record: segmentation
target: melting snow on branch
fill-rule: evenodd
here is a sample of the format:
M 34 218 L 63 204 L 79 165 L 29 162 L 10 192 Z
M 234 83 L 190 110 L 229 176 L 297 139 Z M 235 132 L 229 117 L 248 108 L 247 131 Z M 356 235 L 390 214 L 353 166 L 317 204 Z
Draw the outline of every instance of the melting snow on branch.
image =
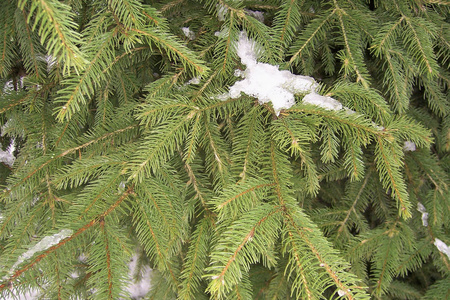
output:
M 259 21 L 263 23 L 264 23 L 264 16 L 262 12 L 261 11 L 257 11 L 249 10 L 246 9 L 245 11 L 249 14 L 248 15 L 253 17 Z
M 426 212 L 426 208 L 424 207 L 422 203 L 418 202 L 417 209 L 418 211 L 422 213 L 422 223 L 424 227 L 428 226 L 428 213 Z
M 225 26 L 220 30 L 222 31 L 217 31 L 213 34 L 217 37 L 223 39 L 227 37 L 229 33 L 229 28 Z
M 6 150 L 7 151 L 2 151 L 4 150 L 0 149 L 0 162 L 12 167 L 16 158 L 14 157 L 13 153 L 15 150 L 15 141 L 16 140 L 12 139 L 11 143 Z
M 72 230 L 68 229 L 64 229 L 60 231 L 60 232 L 53 235 L 44 237 L 42 240 L 32 247 L 18 258 L 18 259 L 12 267 L 11 272 L 15 270 L 18 265 L 34 256 L 35 253 L 43 251 L 57 244 L 62 240 L 70 236 L 73 232 Z
M 228 8 L 222 5 L 218 4 L 216 5 L 217 11 L 217 16 L 219 21 L 225 21 L 225 17 L 228 11 Z
M 441 252 L 447 255 L 450 260 L 450 247 L 445 244 L 444 242 L 437 238 L 435 238 L 434 244 L 440 252 Z
M 188 81 L 187 84 L 188 85 L 192 84 L 196 85 L 201 83 L 200 82 L 201 78 L 198 76 L 199 77 L 195 77 Z
M 0 149 L 0 162 L 4 163 L 9 166 L 12 167 L 13 164 L 15 160 L 15 157 L 12 155 L 13 154 L 7 151 L 4 151 Z
M 450 247 L 438 238 L 435 238 L 434 243 L 434 244 L 438 250 L 442 253 L 446 254 L 449 258 L 450 260 Z M 422 203 L 418 202 L 417 210 L 422 213 L 422 222 L 424 227 L 428 226 L 428 214 L 425 207 L 424 207 Z
M 313 93 L 308 94 L 303 98 L 302 102 L 305 103 L 314 105 L 330 110 L 339 110 L 343 108 L 342 104 L 338 101 L 333 98 L 320 95 L 315 92 L 311 92 Z M 348 110 L 349 114 L 355 113 L 354 111 Z
M 295 94 L 300 93 L 304 94 L 314 92 L 318 87 L 318 83 L 311 77 L 299 75 L 295 75 L 286 70 L 279 70 L 277 66 L 256 62 L 262 50 L 255 42 L 247 38 L 246 34 L 241 32 L 237 46 L 237 53 L 240 58 L 242 63 L 247 66 L 245 72 L 235 72 L 235 75 L 244 77 L 244 80 L 238 81 L 230 88 L 229 95 L 232 98 L 238 98 L 242 92 L 250 96 L 257 98 L 260 104 L 271 102 L 277 114 L 283 109 L 287 109 L 295 104 Z
M 137 265 L 138 259 L 137 255 L 134 255 L 128 265 L 130 270 L 129 275 L 131 280 L 127 288 L 128 292 L 129 292 L 132 299 L 139 299 L 144 298 L 149 291 L 151 287 L 151 274 L 152 270 L 150 267 L 146 266 L 143 268 L 141 276 L 139 276 L 140 280 L 136 281 L 132 280 L 133 276 L 136 272 Z
M 242 63 L 247 67 L 245 71 L 236 70 L 235 75 L 245 78 L 235 83 L 230 89 L 228 95 L 222 95 L 218 98 L 225 101 L 228 97 L 235 98 L 240 97 L 241 92 L 253 97 L 257 98 L 260 104 L 271 102 L 276 113 L 279 114 L 280 110 L 289 108 L 295 104 L 295 94 L 306 94 L 302 102 L 321 107 L 330 110 L 338 110 L 343 109 L 342 104 L 333 98 L 319 95 L 316 91 L 320 85 L 311 77 L 293 74 L 286 70 L 279 70 L 278 66 L 257 62 L 257 60 L 262 52 L 262 48 L 255 42 L 247 38 L 246 32 L 241 32 L 237 46 L 237 53 L 240 58 Z
M 250 68 L 258 64 L 256 60 L 263 50 L 256 42 L 249 39 L 248 38 L 245 32 L 241 32 L 239 38 L 238 44 L 236 45 L 237 49 L 237 55 L 241 58 L 241 62 L 249 68 Z M 262 65 L 267 65 L 270 67 L 275 67 L 267 64 L 259 64 Z
M 338 294 L 338 296 L 342 297 L 346 295 L 346 292 L 342 290 L 339 289 L 337 292 Z M 352 292 L 350 291 L 352 290 L 348 289 L 348 293 Z

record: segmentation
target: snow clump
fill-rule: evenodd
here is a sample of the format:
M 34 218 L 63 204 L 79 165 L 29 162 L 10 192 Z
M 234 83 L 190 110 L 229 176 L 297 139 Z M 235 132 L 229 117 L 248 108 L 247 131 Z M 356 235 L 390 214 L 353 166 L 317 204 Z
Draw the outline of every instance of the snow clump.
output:
M 259 21 L 263 23 L 264 23 L 264 16 L 262 12 L 261 11 L 257 11 L 249 10 L 245 9 L 245 11 L 246 11 L 248 15 L 253 17 Z
M 346 295 L 346 292 L 340 289 L 337 291 L 338 295 L 338 296 L 342 297 Z M 346 291 L 349 293 L 352 291 L 349 289 Z
M 440 252 L 441 252 L 447 255 L 450 260 L 450 247 L 444 243 L 444 242 L 437 238 L 435 238 L 434 244 Z
M 193 84 L 195 85 L 200 84 L 201 77 L 196 77 L 192 78 L 191 80 L 189 80 L 187 84 L 189 84 L 187 85 Z
M 15 150 L 15 139 L 12 139 L 10 144 L 6 150 L 7 151 L 2 151 L 4 150 L 0 149 L 0 163 L 3 163 L 9 166 L 10 167 L 12 167 L 16 158 L 15 157 L 13 154 L 13 153 Z M 2 128 L 2 137 L 3 135 L 3 127 L 7 126 L 6 125 L 6 123 Z
M 141 275 L 137 278 L 141 278 L 137 281 L 133 280 L 135 273 L 136 275 L 138 259 L 137 255 L 134 255 L 128 264 L 129 270 L 129 275 L 128 273 L 129 281 L 127 289 L 132 299 L 142 299 L 147 295 L 150 290 L 151 286 L 151 277 L 152 269 L 148 266 L 144 266 L 143 270 L 141 270 Z
M 406 151 L 415 151 L 416 149 L 416 144 L 413 142 L 409 141 L 405 141 L 404 144 L 403 150 Z
M 343 105 L 337 105 L 337 101 L 330 97 L 324 97 L 314 92 L 318 89 L 319 85 L 312 77 L 293 74 L 286 70 L 279 70 L 279 66 L 256 62 L 263 50 L 254 41 L 250 40 L 244 32 L 241 32 L 237 46 L 237 53 L 241 60 L 242 64 L 246 65 L 246 70 L 235 72 L 235 75 L 244 77 L 244 79 L 235 83 L 229 90 L 229 97 L 234 98 L 240 97 L 241 92 L 253 97 L 257 98 L 260 104 L 271 102 L 277 115 L 283 109 L 287 109 L 295 104 L 295 94 L 310 94 L 306 100 L 327 109 L 341 109 Z M 222 100 L 227 97 L 221 97 Z
M 199 76 L 195 77 L 194 77 L 188 81 L 183 84 L 183 87 L 190 85 L 196 85 L 200 84 L 201 80 L 201 77 Z M 181 89 L 181 87 L 178 88 Z
M 422 223 L 424 227 L 428 226 L 428 214 L 426 210 L 426 209 L 422 203 L 418 202 L 417 206 L 417 210 L 421 213 L 422 213 Z
M 222 31 L 217 31 L 213 34 L 217 37 L 222 39 L 226 38 L 229 34 L 229 27 L 225 26 L 220 30 Z
M 189 27 L 183 27 L 181 28 L 185 36 L 190 40 L 194 40 L 195 38 L 195 33 L 192 31 L 191 31 Z
M 0 149 L 0 162 L 5 164 L 9 166 L 10 167 L 12 167 L 14 163 L 15 159 L 14 155 L 8 151 L 4 151 Z
M 434 244 L 438 250 L 439 251 L 444 254 L 446 254 L 449 258 L 450 260 L 450 247 L 438 238 L 435 238 L 434 243 Z M 422 222 L 424 227 L 428 226 L 428 214 L 425 207 L 424 207 L 422 203 L 418 202 L 417 210 L 422 213 Z
M 225 17 L 228 11 L 228 8 L 222 5 L 218 4 L 216 5 L 217 11 L 217 16 L 219 21 L 225 21 Z

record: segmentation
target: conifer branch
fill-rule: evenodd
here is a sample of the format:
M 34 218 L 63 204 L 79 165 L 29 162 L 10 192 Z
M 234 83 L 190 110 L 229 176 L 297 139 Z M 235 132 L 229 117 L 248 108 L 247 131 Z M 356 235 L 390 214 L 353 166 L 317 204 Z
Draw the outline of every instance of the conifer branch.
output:
M 0 144 L 0 184 L 3 188 L 0 205 L 0 298 L 35 290 L 40 298 L 94 298 L 115 299 L 133 296 L 132 283 L 151 277 L 152 289 L 141 293 L 145 299 L 335 299 L 404 298 L 445 299 L 450 265 L 448 257 L 449 197 L 449 103 L 446 98 L 449 81 L 448 7 L 441 1 L 303 1 L 235 2 L 226 0 L 172 1 L 111 0 L 104 3 L 93 1 L 20 0 L 4 3 L 0 21 Z M 433 284 L 423 279 L 432 276 Z
M 4 106 L 0 109 L 0 113 L 4 113 L 12 109 L 17 106 L 23 104 L 21 103 L 25 102 L 30 99 L 30 98 L 29 94 L 27 94 L 22 97 L 16 100 L 11 101 L 10 100 L 8 104 Z
M 433 56 L 430 55 L 431 49 L 430 45 L 424 45 L 422 41 L 419 36 L 419 34 L 409 18 L 406 18 L 405 20 L 408 27 L 406 34 L 412 33 L 413 36 L 411 40 L 407 41 L 410 43 L 410 49 L 411 53 L 418 61 L 419 66 L 425 64 L 428 75 L 433 77 L 436 72 L 435 60 Z M 416 55 L 419 54 L 421 55 Z
M 104 237 L 105 249 L 106 260 L 107 266 L 107 270 L 108 290 L 108 298 L 112 299 L 112 284 L 113 286 L 112 280 L 111 261 L 111 256 L 109 248 L 109 243 L 105 229 L 104 223 L 105 223 L 104 219 L 101 219 L 99 223 L 102 232 Z
M 28 53 L 27 54 L 24 59 L 28 70 L 32 72 L 38 78 L 42 76 L 39 65 L 38 59 L 41 54 L 42 53 L 38 53 L 35 44 L 33 37 L 32 31 L 29 25 L 25 21 L 27 17 L 25 11 L 22 10 L 21 12 L 15 12 L 21 15 L 19 20 L 16 22 L 21 23 L 17 27 L 25 30 L 18 31 L 21 33 L 19 37 L 21 41 L 21 45 L 24 53 Z
M 90 228 L 96 225 L 119 206 L 129 195 L 134 193 L 132 187 L 129 187 L 127 191 L 126 191 L 120 196 L 116 202 L 111 205 L 108 209 L 101 214 L 92 219 L 81 227 L 78 230 L 68 237 L 62 240 L 57 244 L 49 248 L 43 253 L 34 258 L 31 262 L 27 264 L 23 267 L 18 270 L 15 270 L 14 274 L 4 281 L 8 282 L 6 283 L 0 284 L 0 291 L 8 287 L 10 282 L 17 278 L 27 271 L 32 268 L 43 259 L 57 250 L 83 233 Z
M 57 119 L 60 121 L 70 119 L 71 115 L 80 110 L 79 103 L 83 104 L 87 103 L 85 97 L 92 93 L 91 90 L 93 89 L 92 80 L 97 75 L 93 74 L 96 70 L 98 61 L 102 59 L 102 55 L 108 52 L 109 48 L 114 40 L 119 28 L 117 26 L 116 29 L 107 35 L 91 60 L 89 66 L 84 71 L 82 76 L 78 78 L 76 77 L 66 83 L 69 87 L 62 91 L 63 96 L 60 97 L 59 102 L 63 102 L 63 106 L 60 109 L 57 115 Z M 102 78 L 97 78 L 94 82 L 99 84 L 98 80 Z
M 399 163 L 395 158 L 391 159 L 387 152 L 387 147 L 385 143 L 378 136 L 377 141 L 377 150 L 379 154 L 376 157 L 376 161 L 380 175 L 380 179 L 382 183 L 385 188 L 391 188 L 393 197 L 398 201 L 399 209 L 400 214 L 405 218 L 411 217 L 410 204 L 404 183 L 398 169 Z M 393 148 L 389 149 L 392 150 Z
M 311 23 L 308 27 L 311 28 L 315 28 L 314 30 L 307 39 L 303 42 L 301 47 L 292 55 L 289 61 L 289 64 L 293 64 L 296 61 L 301 57 L 302 51 L 306 49 L 310 44 L 314 44 L 314 42 L 316 38 L 316 36 L 320 35 L 321 31 L 322 31 L 324 26 L 328 23 L 337 12 L 337 8 L 335 8 L 332 10 L 323 17 L 322 20 L 318 19 L 315 20 L 320 20 L 321 22 L 317 24 L 317 21 Z
M 346 15 L 346 12 L 340 8 L 335 0 L 334 1 L 336 8 L 336 13 L 338 17 L 341 29 L 345 47 L 349 60 L 344 59 L 343 63 L 343 67 L 352 67 L 355 72 L 357 76 L 356 78 L 356 82 L 361 82 L 364 87 L 367 88 L 369 87 L 369 84 L 365 78 L 364 73 L 357 64 L 361 64 L 361 62 L 357 61 L 360 58 L 357 58 L 357 55 L 350 46 L 354 44 L 350 42 L 349 34 L 349 30 L 345 24 L 343 18 L 344 15 Z
M 355 286 L 350 286 L 343 282 L 341 278 L 337 275 L 340 273 L 336 271 L 325 259 L 316 247 L 312 241 L 308 238 L 308 234 L 303 233 L 309 229 L 307 228 L 300 228 L 294 220 L 293 216 L 291 215 L 289 211 L 286 211 L 285 217 L 287 222 L 291 227 L 302 239 L 308 246 L 314 255 L 320 263 L 320 266 L 323 266 L 330 277 L 334 282 L 337 287 L 346 295 L 348 299 L 356 299 L 351 292 L 351 288 L 356 290 L 361 289 L 361 287 Z
M 315 297 L 313 294 L 312 290 L 309 286 L 309 282 L 306 277 L 303 265 L 302 266 L 301 252 L 300 247 L 297 246 L 295 242 L 293 234 L 291 232 L 287 232 L 292 242 L 292 250 L 291 250 L 294 254 L 294 258 L 298 269 L 300 273 L 301 282 L 304 289 L 305 289 L 306 293 L 308 299 L 314 299 Z M 301 288 L 299 284 L 297 284 L 295 288 L 300 289 Z
M 12 186 L 10 190 L 4 192 L 8 193 L 15 188 L 24 183 L 38 172 L 51 163 L 70 154 L 74 153 L 81 149 L 85 148 L 93 144 L 115 135 L 134 128 L 138 125 L 131 125 L 124 128 L 122 128 L 112 132 L 109 132 L 97 138 L 91 140 L 79 146 L 67 149 L 58 155 L 50 157 L 46 156 L 47 160 L 45 162 L 38 166 L 25 176 L 19 181 Z
M 371 174 L 370 170 L 366 175 L 363 182 L 360 187 L 354 201 L 351 206 L 347 211 L 345 218 L 341 221 L 337 231 L 337 239 L 341 235 L 349 219 L 351 214 L 354 213 L 356 214 L 356 205 L 361 198 L 364 190 L 365 189 Z
M 201 275 L 205 264 L 208 251 L 208 245 L 210 236 L 209 232 L 210 226 L 208 220 L 204 219 L 200 224 L 192 236 L 194 242 L 190 244 L 190 247 L 188 255 L 189 259 L 185 261 L 185 266 L 181 276 L 182 280 L 180 294 L 178 299 L 190 300 L 198 289 Z
M 70 20 L 73 16 L 70 9 L 67 5 L 49 0 L 32 1 L 30 8 L 30 13 L 28 17 L 28 22 L 31 18 L 31 14 L 36 10 L 35 20 L 33 26 L 33 30 L 37 27 L 38 21 L 40 24 L 38 32 L 41 38 L 41 43 L 45 43 L 47 49 L 53 56 L 58 58 L 58 61 L 65 63 L 63 69 L 66 74 L 70 74 L 70 68 L 74 67 L 77 72 L 83 69 L 86 63 L 83 55 L 79 49 L 75 46 L 75 42 L 79 35 L 74 29 L 74 23 Z M 18 5 L 22 11 L 29 1 L 25 0 L 20 0 Z M 63 55 L 61 58 L 59 54 Z
M 153 41 L 162 47 L 168 50 L 170 55 L 175 55 L 179 57 L 182 63 L 188 67 L 192 71 L 197 74 L 205 74 L 208 72 L 208 68 L 206 66 L 202 65 L 200 61 L 195 58 L 191 53 L 177 42 L 169 37 L 164 35 L 164 33 L 156 32 L 158 31 L 148 29 L 146 30 L 133 29 L 131 30 L 143 36 L 149 37 L 151 41 Z
M 170 278 L 173 282 L 175 286 L 179 285 L 178 279 L 172 266 L 169 260 L 170 256 L 168 249 L 164 249 L 164 245 L 169 241 L 168 237 L 163 235 L 165 234 L 158 229 L 153 225 L 154 220 L 150 217 L 148 207 L 145 206 L 142 201 L 137 196 L 136 201 L 137 210 L 136 208 L 135 211 L 136 215 L 134 220 L 138 237 L 141 241 L 148 255 L 152 259 L 156 259 L 159 268 L 164 271 L 168 271 Z

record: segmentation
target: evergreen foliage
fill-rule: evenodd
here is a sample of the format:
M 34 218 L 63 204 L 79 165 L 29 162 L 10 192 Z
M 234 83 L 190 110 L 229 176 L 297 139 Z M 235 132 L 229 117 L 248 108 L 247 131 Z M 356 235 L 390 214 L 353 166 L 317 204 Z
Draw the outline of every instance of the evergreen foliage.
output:
M 152 289 L 145 299 L 445 299 L 450 293 L 450 254 L 436 247 L 438 240 L 450 245 L 450 116 L 450 36 L 450 2 L 443 0 L 313 0 L 278 1 L 188 0 L 166 1 L 139 0 L 3 0 L 0 14 L 1 156 L 12 142 L 14 146 L 15 164 L 1 163 L 0 234 L 0 298 L 37 288 L 44 299 L 127 299 L 128 263 L 132 255 L 138 255 L 140 267 L 148 264 L 153 270 Z M 304 94 L 295 94 L 296 105 L 277 112 L 270 103 L 259 104 L 257 99 L 242 93 L 239 98 L 223 97 L 238 79 L 234 71 L 246 69 L 236 50 L 242 32 L 259 45 L 258 62 L 272 64 L 296 74 L 311 76 L 320 83 L 319 94 L 339 100 L 345 109 L 333 110 L 302 102 Z M 36 246 L 47 237 L 55 240 L 42 250 Z M 188 27 L 192 34 L 185 35 L 181 27 Z M 62 231 L 69 234 L 56 239 Z

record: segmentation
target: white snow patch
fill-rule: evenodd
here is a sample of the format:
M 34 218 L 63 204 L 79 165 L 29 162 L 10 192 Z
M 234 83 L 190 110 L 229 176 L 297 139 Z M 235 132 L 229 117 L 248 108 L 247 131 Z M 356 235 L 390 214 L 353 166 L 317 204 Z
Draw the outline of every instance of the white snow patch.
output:
M 187 83 L 188 85 L 192 84 L 196 85 L 200 83 L 201 78 L 198 76 L 199 77 L 195 77 L 188 81 Z
M 46 55 L 44 58 L 45 62 L 46 60 L 47 66 L 47 72 L 51 72 L 51 71 L 55 66 L 57 62 L 57 61 L 56 57 L 55 57 L 51 55 Z
M 200 84 L 201 78 L 199 75 L 198 77 L 194 77 L 188 81 L 183 84 L 184 85 L 177 88 L 180 89 L 180 90 L 189 85 L 194 84 L 192 85 L 196 85 Z
M 242 73 L 242 71 L 235 72 L 235 75 L 243 76 L 245 79 L 237 82 L 229 89 L 229 96 L 232 98 L 238 98 L 242 92 L 250 96 L 257 98 L 260 104 L 271 102 L 276 113 L 279 114 L 281 109 L 287 109 L 295 104 L 295 99 L 294 94 L 301 93 L 310 93 L 315 91 L 318 87 L 318 83 L 311 77 L 299 75 L 295 75 L 286 70 L 279 70 L 279 67 L 265 63 L 259 63 L 257 60 L 263 49 L 253 41 L 247 38 L 245 33 L 241 32 L 237 46 L 237 53 L 240 58 L 242 63 L 247 66 L 246 70 Z
M 224 38 L 228 36 L 229 32 L 229 27 L 225 26 L 220 30 L 222 31 L 217 31 L 213 34 L 219 38 Z
M 348 108 L 344 108 L 346 114 L 348 115 L 352 115 L 356 113 L 357 112 Z
M 148 292 L 150 291 L 151 285 L 150 281 L 152 269 L 145 265 L 142 276 L 140 281 L 136 282 L 132 282 L 128 285 L 127 289 L 132 299 L 139 299 L 145 297 Z M 134 255 L 128 265 L 130 270 L 129 277 L 132 278 L 137 266 L 137 255 Z
M 234 76 L 237 77 L 245 77 L 245 72 L 241 71 L 243 70 L 237 69 L 234 71 Z
M 225 17 L 228 11 L 228 8 L 222 5 L 218 4 L 216 5 L 217 11 L 217 16 L 219 21 L 225 21 Z
M 4 151 L 0 149 L 0 162 L 1 162 L 11 167 L 13 166 L 15 159 L 15 158 L 12 154 L 7 151 Z
M 123 190 L 123 188 L 124 190 L 126 186 L 124 181 L 121 181 L 119 184 L 119 189 Z
M 447 255 L 449 258 L 450 260 L 450 247 L 438 238 L 435 238 L 434 243 L 438 250 L 439 251 Z M 417 209 L 418 211 L 422 213 L 422 220 L 423 226 L 428 226 L 428 214 L 425 207 L 424 207 L 422 203 L 418 202 Z
M 306 104 L 310 104 L 318 106 L 328 110 L 341 110 L 343 107 L 341 103 L 333 98 L 325 96 L 320 95 L 315 92 L 311 92 L 313 93 L 308 94 L 303 98 L 302 102 Z
M 7 151 L 2 151 L 4 150 L 0 149 L 0 162 L 4 163 L 9 166 L 12 167 L 16 158 L 15 157 L 13 154 L 16 148 L 15 145 L 15 140 L 13 137 L 10 144 L 6 150 Z M 6 126 L 6 125 L 7 124 L 3 125 Z
M 195 33 L 192 31 L 191 31 L 189 27 L 183 27 L 181 28 L 185 36 L 190 40 L 194 40 L 195 38 Z
M 236 44 L 237 52 L 238 56 L 241 58 L 241 62 L 248 67 L 250 67 L 258 63 L 256 61 L 258 57 L 262 52 L 262 48 L 254 41 L 249 39 L 246 34 L 245 32 L 241 32 L 239 38 L 237 45 Z M 268 66 L 275 67 L 271 65 L 270 65 Z
M 415 151 L 416 149 L 416 144 L 413 142 L 409 141 L 405 141 L 404 144 L 403 150 L 406 151 Z
M 426 209 L 422 203 L 418 202 L 417 206 L 417 210 L 422 213 L 422 223 L 424 227 L 428 226 L 428 214 L 426 210 Z
M 84 253 L 82 253 L 78 258 L 79 261 L 83 263 L 87 263 L 88 259 L 88 256 Z
M 7 296 L 5 297 L 7 298 L 1 298 L 4 300 L 26 300 L 41 299 L 40 296 L 40 291 L 34 288 L 28 291 L 18 294 L 10 293 L 12 294 L 11 297 Z
M 43 239 L 20 256 L 16 262 L 15 262 L 10 271 L 13 272 L 16 268 L 18 265 L 34 256 L 35 253 L 40 252 L 49 248 L 52 246 L 57 244 L 62 240 L 70 236 L 73 232 L 72 230 L 68 229 L 64 229 L 60 231 L 60 232 L 53 235 L 44 237 Z
M 377 125 L 375 122 L 372 122 L 372 124 L 377 130 L 381 131 L 385 129 L 385 127 Z
M 337 292 L 340 297 L 344 296 L 345 294 L 346 296 L 346 292 L 342 290 L 339 289 Z M 351 291 L 349 288 L 348 290 L 349 294 Z
M 125 181 L 121 181 L 119 184 L 118 188 L 117 191 L 118 189 L 118 194 L 120 194 L 124 192 L 126 187 L 126 183 Z
M 9 81 L 7 81 L 4 86 L 3 88 L 3 92 L 8 93 L 14 90 L 14 88 L 13 81 L 11 80 Z
M 230 97 L 229 93 L 224 93 L 219 95 L 210 98 L 217 98 L 218 100 L 225 101 L 229 99 Z
M 245 9 L 245 10 L 248 14 L 249 15 L 253 17 L 259 21 L 263 23 L 264 23 L 264 16 L 262 12 L 261 11 L 257 11 L 249 10 Z
M 445 244 L 444 242 L 437 238 L 435 238 L 434 244 L 440 252 L 441 252 L 447 255 L 450 260 L 450 247 Z

